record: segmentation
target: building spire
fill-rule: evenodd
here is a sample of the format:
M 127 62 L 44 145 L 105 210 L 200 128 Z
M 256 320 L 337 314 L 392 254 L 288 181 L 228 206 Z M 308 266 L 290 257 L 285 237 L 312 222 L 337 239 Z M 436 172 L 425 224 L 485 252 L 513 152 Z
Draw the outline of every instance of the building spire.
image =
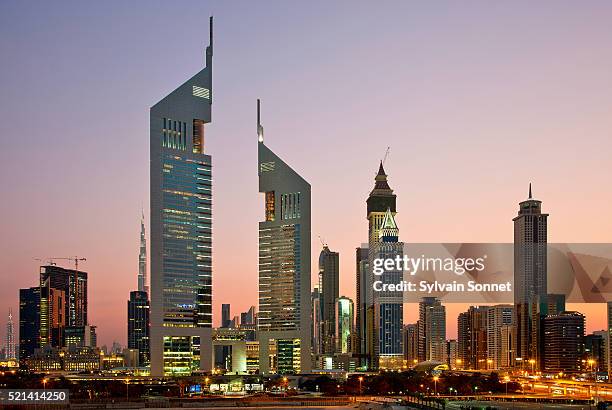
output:
M 532 199 L 532 185 L 530 181 L 529 186 L 529 195 L 528 199 Z
M 263 127 L 261 124 L 260 103 L 260 99 L 257 99 L 257 129 L 258 141 L 263 144 L 264 138 L 264 132 Z

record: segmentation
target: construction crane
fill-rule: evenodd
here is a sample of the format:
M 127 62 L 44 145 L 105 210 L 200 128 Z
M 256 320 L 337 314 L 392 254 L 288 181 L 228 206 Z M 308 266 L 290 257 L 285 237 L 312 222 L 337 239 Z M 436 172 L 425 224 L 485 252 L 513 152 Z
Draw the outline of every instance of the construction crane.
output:
M 384 157 L 382 161 L 383 167 L 385 163 L 388 156 L 390 152 L 390 146 L 388 146 L 385 153 Z
M 320 239 L 321 244 L 323 247 L 327 246 L 327 245 L 321 237 L 322 236 L 318 235 L 319 241 Z

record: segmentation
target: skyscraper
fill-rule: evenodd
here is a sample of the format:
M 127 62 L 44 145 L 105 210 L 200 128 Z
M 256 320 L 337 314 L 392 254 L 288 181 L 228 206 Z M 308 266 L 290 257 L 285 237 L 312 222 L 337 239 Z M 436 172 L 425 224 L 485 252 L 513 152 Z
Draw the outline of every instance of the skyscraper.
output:
M 321 296 L 318 287 L 315 287 L 311 294 L 311 346 L 312 352 L 315 357 L 323 353 L 322 338 L 321 302 Z
M 486 306 L 470 306 L 468 310 L 459 314 L 458 321 L 458 357 L 462 362 L 463 369 L 471 369 L 475 370 L 482 369 L 487 369 L 489 362 L 487 348 L 488 322 L 488 315 L 490 307 Z
M 205 67 L 161 100 L 150 109 L 150 135 L 151 271 L 151 374 L 155 376 L 170 375 L 190 375 L 194 370 L 211 369 L 212 361 L 211 339 L 212 325 L 212 157 L 207 153 L 205 141 L 205 128 L 211 121 L 213 36 L 212 38 L 212 16 L 210 22 L 210 42 L 205 54 Z
M 375 306 L 375 295 L 372 286 L 374 281 L 373 268 L 373 259 L 379 257 L 376 246 L 381 240 L 380 229 L 388 211 L 393 218 L 396 213 L 396 196 L 389 186 L 386 174 L 381 160 L 378 172 L 375 178 L 375 184 L 366 201 L 367 207 L 368 231 L 368 259 L 365 280 L 360 280 L 360 285 L 364 285 L 361 289 L 363 296 L 365 307 L 361 313 L 364 317 L 360 318 L 362 326 L 361 332 L 364 338 L 362 342 L 362 354 L 366 357 L 368 369 L 377 369 L 379 365 L 379 353 L 380 349 L 379 338 L 379 327 L 377 323 L 377 314 Z
M 322 320 L 322 341 L 324 354 L 333 354 L 335 351 L 336 339 L 336 301 L 339 296 L 339 254 L 330 250 L 327 245 L 324 245 L 319 257 L 319 277 L 320 305 Z
M 424 297 L 419 304 L 418 337 L 418 351 L 419 361 L 431 360 L 445 362 L 446 342 L 446 313 L 445 308 L 437 297 Z
M 35 349 L 39 347 L 40 340 L 40 287 L 35 287 L 20 289 L 19 294 L 20 303 L 19 312 L 19 355 L 20 363 L 24 363 L 25 360 L 33 354 Z
M 87 272 L 66 269 L 55 265 L 40 266 L 40 347 L 48 346 L 59 347 L 64 346 L 64 331 L 66 327 L 81 327 L 88 324 L 87 313 L 88 300 L 87 295 Z
M 336 300 L 335 318 L 336 328 L 335 334 L 336 336 L 336 346 L 335 353 L 342 354 L 347 354 L 351 352 L 351 336 L 353 332 L 354 314 L 354 307 L 353 302 L 350 298 L 342 296 Z
M 501 329 L 505 326 L 512 325 L 514 318 L 514 307 L 511 305 L 497 305 L 489 307 L 487 314 L 487 337 L 486 341 L 487 351 L 487 369 L 497 369 L 501 367 L 503 347 Z
M 547 316 L 543 319 L 544 335 L 544 346 L 543 371 L 548 372 L 554 372 L 575 373 L 581 370 L 581 361 L 584 348 L 584 335 L 585 317 L 581 314 L 577 312 L 563 312 L 557 315 L 551 315 Z
M 259 296 L 258 337 L 260 345 L 260 373 L 265 374 L 271 372 L 269 357 L 270 345 L 276 345 L 277 353 L 277 373 L 294 373 L 307 372 L 311 368 L 310 349 L 311 338 L 310 331 L 311 305 L 310 294 L 311 290 L 310 249 L 311 227 L 311 185 L 265 145 L 263 130 L 260 120 L 260 104 L 258 99 L 257 115 L 259 192 L 264 194 L 265 219 L 259 223 Z
M 402 333 L 403 323 L 403 293 L 399 291 L 374 291 L 374 327 L 376 331 L 376 336 L 375 354 L 379 360 L 378 367 L 385 369 L 401 369 L 403 365 Z M 399 241 L 399 231 L 392 212 L 388 207 L 379 229 L 379 240 L 370 247 L 370 258 L 375 259 L 392 260 L 403 256 L 403 243 Z M 385 269 L 381 276 L 375 276 L 375 280 L 390 285 L 400 283 L 404 277 L 401 269 L 395 268 L 391 270 Z
M 147 284 L 147 260 L 146 243 L 146 239 L 144 219 L 144 211 L 141 218 L 140 242 L 139 257 L 138 284 L 138 291 L 145 291 L 149 296 L 149 288 Z
M 356 283 L 356 322 L 355 326 L 356 340 L 356 346 L 354 346 L 353 351 L 359 359 L 359 367 L 366 368 L 369 361 L 366 346 L 366 332 L 367 328 L 366 323 L 366 314 L 368 305 L 367 300 L 371 291 L 369 286 L 368 280 L 370 276 L 368 273 L 368 253 L 369 251 L 367 247 L 358 247 L 355 251 Z
M 147 293 L 143 291 L 132 291 L 127 305 L 128 311 L 128 330 L 127 337 L 129 349 L 138 349 L 139 361 L 139 366 L 148 366 L 150 363 L 150 307 Z
M 527 200 L 520 202 L 518 215 L 513 219 L 514 225 L 514 298 L 517 333 L 517 356 L 526 361 L 532 357 L 531 346 L 531 303 L 538 303 L 539 298 L 547 294 L 547 220 L 548 214 L 542 214 L 540 201 L 533 198 L 530 183 L 529 188 L 529 195 Z
M 230 326 L 231 318 L 231 308 L 230 304 L 222 304 L 221 309 L 221 319 L 222 317 L 221 323 L 221 327 L 226 328 Z
M 418 362 L 418 329 L 417 324 L 408 324 L 404 326 L 404 357 L 406 361 L 408 366 L 415 366 Z
M 14 326 L 12 314 L 12 311 L 9 309 L 7 325 L 6 326 L 6 330 L 5 339 L 6 337 L 5 346 L 5 358 L 8 360 L 15 360 L 17 359 L 15 339 Z

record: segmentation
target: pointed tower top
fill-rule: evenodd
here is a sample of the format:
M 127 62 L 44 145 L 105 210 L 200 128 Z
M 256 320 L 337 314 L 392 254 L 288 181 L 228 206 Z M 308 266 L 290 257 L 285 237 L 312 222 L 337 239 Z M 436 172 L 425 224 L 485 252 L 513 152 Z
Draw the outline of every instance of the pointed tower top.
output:
M 264 134 L 263 127 L 261 124 L 260 103 L 260 99 L 257 99 L 257 129 L 258 141 L 263 144 L 264 138 Z
M 532 185 L 533 184 L 529 183 L 529 195 L 528 199 L 532 199 Z
M 213 16 L 210 16 L 209 21 L 209 44 L 206 48 L 206 66 L 208 67 L 211 62 L 212 62 L 213 50 Z
M 379 176 L 385 175 L 383 176 L 387 176 L 386 175 L 383 165 L 383 161 L 381 159 L 378 173 Z

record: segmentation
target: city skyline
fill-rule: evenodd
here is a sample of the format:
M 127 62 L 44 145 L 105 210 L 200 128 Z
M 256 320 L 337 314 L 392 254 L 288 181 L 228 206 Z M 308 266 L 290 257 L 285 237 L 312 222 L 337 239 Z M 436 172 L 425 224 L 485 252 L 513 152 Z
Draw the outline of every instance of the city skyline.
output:
M 608 194 L 602 188 L 610 166 L 598 144 L 607 144 L 607 108 L 611 105 L 607 72 L 612 65 L 608 55 L 597 52 L 603 21 L 596 19 L 589 28 L 576 26 L 578 16 L 561 15 L 561 21 L 545 31 L 526 30 L 542 43 L 527 44 L 501 34 L 501 45 L 526 47 L 525 53 L 496 53 L 488 39 L 471 46 L 461 37 L 470 53 L 491 51 L 492 60 L 467 63 L 455 55 L 446 56 L 461 69 L 448 78 L 435 67 L 448 48 L 442 40 L 454 32 L 447 28 L 434 55 L 412 41 L 417 53 L 405 60 L 370 48 L 379 41 L 390 40 L 395 47 L 411 37 L 396 31 L 397 40 L 376 32 L 379 22 L 355 36 L 339 35 L 323 52 L 346 45 L 345 55 L 361 75 L 376 67 L 364 59 L 363 46 L 379 57 L 415 70 L 402 75 L 392 69 L 388 74 L 392 80 L 403 80 L 400 93 L 376 90 L 375 105 L 360 102 L 352 88 L 362 83 L 354 76 L 338 82 L 332 92 L 321 98 L 321 88 L 309 86 L 309 75 L 291 66 L 306 66 L 318 53 L 296 56 L 274 40 L 275 30 L 264 30 L 247 44 L 270 44 L 257 52 L 263 63 L 237 85 L 231 83 L 241 74 L 232 65 L 233 59 L 254 57 L 240 42 L 246 37 L 224 7 L 196 8 L 199 24 L 174 38 L 187 42 L 172 54 L 186 64 L 158 63 L 158 53 L 168 43 L 158 34 L 149 39 L 127 35 L 120 23 L 118 29 L 132 44 L 156 45 L 137 55 L 147 61 L 139 75 L 153 67 L 155 72 L 140 79 L 110 70 L 112 89 L 132 94 L 122 102 L 106 97 L 104 106 L 92 101 L 75 121 L 68 121 L 74 108 L 67 96 L 86 98 L 74 90 L 93 78 L 78 72 L 72 85 L 58 72 L 46 75 L 57 84 L 43 84 L 27 70 L 18 74 L 10 61 L 2 70 L 7 92 L 15 97 L 15 108 L 0 105 L 7 118 L 26 121 L 22 111 L 33 93 L 49 106 L 59 97 L 57 106 L 40 116 L 49 129 L 32 131 L 40 149 L 27 154 L 21 141 L 3 141 L 2 183 L 19 201 L 17 208 L 3 202 L 2 222 L 7 234 L 2 239 L 6 286 L 0 289 L 0 312 L 18 309 L 18 290 L 36 283 L 39 263 L 32 258 L 54 255 L 86 255 L 83 269 L 89 273 L 89 321 L 99 327 L 100 344 L 111 345 L 114 339 L 125 345 L 125 299 L 135 287 L 139 206 L 147 200 L 147 164 L 146 111 L 154 102 L 202 64 L 202 46 L 207 37 L 206 17 L 216 14 L 221 54 L 216 62 L 216 88 L 215 124 L 210 126 L 210 145 L 215 157 L 215 186 L 236 186 L 241 193 L 217 190 L 215 208 L 215 289 L 213 295 L 214 326 L 219 326 L 220 303 L 231 303 L 235 311 L 246 311 L 257 299 L 257 223 L 261 218 L 260 196 L 251 170 L 256 161 L 252 128 L 254 97 L 261 95 L 266 105 L 266 124 L 271 145 L 313 185 L 312 249 L 318 249 L 318 233 L 340 254 L 340 293 L 355 300 L 354 249 L 367 240 L 362 208 L 376 167 L 388 145 L 392 150 L 386 166 L 402 212 L 397 217 L 404 242 L 449 241 L 512 242 L 511 220 L 530 180 L 551 215 L 549 242 L 610 242 L 612 216 L 606 209 Z M 24 49 L 47 47 L 58 55 L 69 52 L 80 56 L 90 47 L 66 36 L 81 26 L 72 23 L 50 38 L 59 45 L 48 44 L 36 30 L 30 35 L 39 42 Z M 566 85 L 565 89 L 546 83 L 548 62 L 533 55 L 543 44 L 562 52 L 565 59 L 577 58 L 581 72 L 556 67 L 557 81 Z M 319 18 L 312 9 L 295 29 L 275 21 L 278 27 L 301 41 L 302 47 L 326 46 L 326 41 L 304 35 L 305 27 Z M 586 313 L 588 332 L 605 328 L 605 305 L 568 305 L 568 309 Z M 507 87 L 481 68 L 502 69 L 506 61 L 525 65 Z M 519 149 L 521 143 L 533 139 L 543 144 L 553 137 L 557 138 L 550 152 L 534 154 Z M 332 62 L 313 74 L 323 84 L 347 71 Z M 48 161 L 58 158 L 83 170 L 80 176 L 55 171 Z M 487 108 L 488 120 L 479 112 L 490 98 L 517 103 L 510 109 Z M 297 114 L 313 110 L 319 120 L 302 129 L 295 126 Z M 575 212 L 586 199 L 601 219 L 586 221 Z M 459 79 L 475 81 L 484 75 L 476 93 L 453 84 Z M 437 38 L 431 29 L 413 20 L 412 34 Z M 34 12 L 26 7 L 8 11 L 5 26 L 14 30 L 14 14 Z M 445 19 L 424 6 L 416 9 L 430 22 Z M 575 142 L 588 143 L 589 156 L 575 158 Z M 518 108 L 532 93 L 544 100 L 546 107 L 527 104 Z M 549 167 L 536 172 L 523 166 L 541 158 Z M 94 36 L 93 43 L 105 59 L 107 39 Z M 46 201 L 44 212 L 34 213 L 29 205 L 42 196 Z M 460 111 L 451 104 L 466 97 L 474 108 Z M 466 307 L 447 304 L 447 318 L 453 318 Z M 126 48 L 119 53 L 125 66 L 136 65 Z M 12 169 L 25 166 L 44 172 L 15 175 Z M 64 153 L 50 135 L 74 144 Z M 282 72 L 283 91 L 266 71 Z M 35 66 L 40 62 L 16 49 L 17 56 Z M 54 71 L 64 64 L 42 53 Z M 113 126 L 99 124 L 97 116 L 117 119 Z M 475 164 L 477 160 L 497 171 L 484 174 Z M 234 292 L 236 274 L 243 279 L 242 292 Z M 106 96 L 104 88 L 94 83 L 91 93 Z M 100 131 L 82 127 L 82 121 L 101 125 Z M 454 320 L 447 320 L 448 337 L 455 335 Z M 335 195 L 346 199 L 334 205 L 324 199 Z M 568 23 L 570 35 L 557 31 L 563 21 Z M 517 24 L 523 21 L 514 11 L 506 17 Z M 347 118 L 363 118 L 363 123 L 347 126 Z M 355 24 L 343 23 L 347 33 L 357 33 Z M 583 42 L 572 43 L 570 33 L 583 35 Z M 331 23 L 323 18 L 321 30 L 331 32 Z M 418 105 L 403 101 L 406 95 L 416 96 Z M 236 238 L 233 232 L 243 226 L 245 238 Z M 7 123 L 1 125 L 2 135 L 12 135 Z M 87 71 L 88 62 L 78 60 L 73 63 Z M 92 33 L 102 34 L 102 28 L 93 22 Z M 90 193 L 94 182 L 104 194 Z M 24 95 L 9 81 L 26 87 Z M 124 152 L 114 150 L 122 143 L 130 148 Z M 514 118 L 522 125 L 513 127 L 506 122 Z M 445 126 L 438 125 L 438 115 L 448 120 Z M 494 29 L 483 22 L 475 30 Z M 545 11 L 534 5 L 534 18 Z M 64 86 L 66 94 L 56 93 L 58 84 Z M 302 100 L 320 101 L 319 108 Z M 331 13 L 340 13 L 339 6 L 331 6 Z M 353 14 L 366 13 L 358 5 Z M 376 70 L 368 80 L 380 79 Z M 343 109 L 333 118 L 334 107 Z M 332 183 L 334 174 L 343 184 Z M 492 7 L 486 10 L 501 19 Z M 405 324 L 417 319 L 408 315 Z M 473 153 L 469 146 L 481 146 Z M 102 152 L 106 160 L 95 159 Z M 350 164 L 360 157 L 359 166 Z M 77 15 L 86 9 L 74 8 Z M 144 19 L 158 18 L 148 13 Z M 576 195 L 568 195 L 567 185 Z

